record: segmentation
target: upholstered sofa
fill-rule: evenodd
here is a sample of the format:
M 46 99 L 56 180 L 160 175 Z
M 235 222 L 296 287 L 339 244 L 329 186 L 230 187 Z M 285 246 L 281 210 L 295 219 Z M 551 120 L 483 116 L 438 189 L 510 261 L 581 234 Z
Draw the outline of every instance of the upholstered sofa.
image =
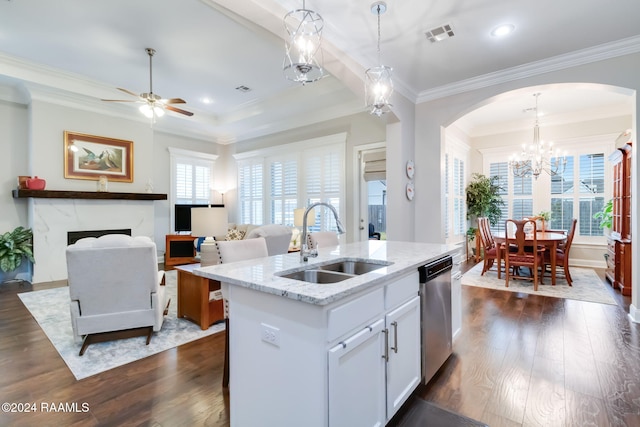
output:
M 260 237 L 264 237 L 266 241 L 269 256 L 274 255 L 287 253 L 291 243 L 292 233 L 292 227 L 274 224 L 263 225 L 245 224 L 236 224 L 230 223 L 228 229 L 226 236 L 216 236 L 216 240 L 220 241 L 233 240 L 242 240 Z

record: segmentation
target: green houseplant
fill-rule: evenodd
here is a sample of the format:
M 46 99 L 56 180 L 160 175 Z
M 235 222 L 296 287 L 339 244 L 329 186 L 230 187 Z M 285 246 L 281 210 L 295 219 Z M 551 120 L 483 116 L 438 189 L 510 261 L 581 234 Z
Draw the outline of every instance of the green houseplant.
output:
M 593 218 L 600 221 L 599 227 L 604 229 L 605 228 L 610 230 L 612 229 L 613 211 L 613 200 L 611 199 L 603 206 L 602 210 L 594 214 Z
M 475 172 L 466 188 L 467 219 L 482 217 L 488 217 L 490 224 L 495 226 L 500 219 L 504 203 L 500 195 L 501 188 L 497 183 L 499 176 L 489 177 Z
M 500 195 L 501 188 L 497 183 L 499 176 L 489 177 L 479 173 L 474 173 L 469 183 L 466 188 L 467 218 L 477 225 L 477 217 L 487 217 L 491 225 L 495 226 L 501 218 L 502 210 L 504 203 Z M 475 240 L 477 233 L 477 226 L 471 226 L 467 231 L 466 235 L 468 244 Z M 477 252 L 473 247 L 472 252 Z M 476 253 L 476 259 L 480 256 Z
M 32 247 L 32 230 L 20 226 L 11 231 L 0 235 L 0 269 L 5 273 L 10 272 L 16 269 L 21 265 L 24 258 L 28 259 L 32 262 L 34 262 Z

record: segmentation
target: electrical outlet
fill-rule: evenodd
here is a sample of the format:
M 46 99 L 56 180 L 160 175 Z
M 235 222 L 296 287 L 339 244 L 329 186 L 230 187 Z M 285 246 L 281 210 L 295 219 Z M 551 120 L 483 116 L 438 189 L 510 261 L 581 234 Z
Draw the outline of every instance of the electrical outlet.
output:
M 262 340 L 278 347 L 280 346 L 280 330 L 277 328 L 267 324 L 262 323 Z

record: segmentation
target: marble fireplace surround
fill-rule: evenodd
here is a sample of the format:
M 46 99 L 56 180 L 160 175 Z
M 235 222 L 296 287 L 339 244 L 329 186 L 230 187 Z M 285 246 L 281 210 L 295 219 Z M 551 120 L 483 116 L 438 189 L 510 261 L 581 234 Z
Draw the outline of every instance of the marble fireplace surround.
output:
M 130 229 L 133 236 L 144 235 L 154 239 L 154 200 L 82 199 L 52 198 L 29 198 L 29 223 L 33 231 L 34 259 L 32 283 L 40 283 L 67 279 L 66 259 L 65 252 L 67 245 L 67 232 L 109 229 Z

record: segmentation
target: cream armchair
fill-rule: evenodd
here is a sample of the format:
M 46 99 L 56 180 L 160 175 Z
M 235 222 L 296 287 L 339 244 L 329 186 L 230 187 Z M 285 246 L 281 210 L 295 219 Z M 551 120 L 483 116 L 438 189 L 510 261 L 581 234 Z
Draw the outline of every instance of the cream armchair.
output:
M 289 246 L 291 241 L 292 232 L 292 228 L 287 226 L 275 224 L 270 224 L 268 225 L 264 225 L 253 229 L 245 236 L 244 240 L 261 237 L 265 238 L 269 256 L 288 253 Z
M 88 345 L 92 343 L 132 336 L 145 334 L 149 345 L 152 333 L 161 329 L 168 304 L 165 298 L 165 288 L 159 285 L 164 276 L 164 271 L 158 271 L 157 264 L 156 244 L 146 236 L 134 237 L 123 235 L 113 234 L 95 238 L 84 238 L 67 247 L 66 252 L 72 329 L 77 343 L 85 336 L 80 352 L 82 356 Z M 105 336 L 103 332 L 128 331 L 120 335 Z M 137 328 L 145 328 L 142 332 Z

